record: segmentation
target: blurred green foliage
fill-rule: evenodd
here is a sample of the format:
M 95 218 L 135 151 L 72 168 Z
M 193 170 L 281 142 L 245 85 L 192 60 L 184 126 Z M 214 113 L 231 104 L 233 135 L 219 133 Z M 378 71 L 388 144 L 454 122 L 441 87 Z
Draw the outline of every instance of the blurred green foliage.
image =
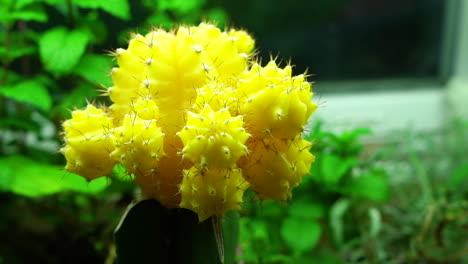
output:
M 369 129 L 357 129 L 337 134 L 323 131 L 321 122 L 317 122 L 306 138 L 315 143 L 311 151 L 316 155 L 316 159 L 312 166 L 310 174 L 304 177 L 301 185 L 294 190 L 294 198 L 288 206 L 281 205 L 275 202 L 263 201 L 254 201 L 245 213 L 245 217 L 241 219 L 241 244 L 243 248 L 243 254 L 241 258 L 250 263 L 345 263 L 332 254 L 325 254 L 327 250 L 341 247 L 351 238 L 358 238 L 361 233 L 369 232 L 375 238 L 380 229 L 380 222 L 381 216 L 378 207 L 379 203 L 388 201 L 390 195 L 388 175 L 372 161 L 362 157 L 363 147 L 359 137 L 372 133 Z M 350 222 L 357 223 L 366 223 L 368 229 L 361 232 L 353 228 Z M 321 248 L 319 252 L 314 248 Z
M 101 263 L 105 261 L 112 263 L 115 259 L 112 238 L 114 229 L 124 209 L 134 196 L 134 187 L 120 167 L 115 168 L 112 177 L 100 179 L 88 183 L 82 177 L 63 171 L 64 159 L 58 152 L 61 143 L 59 135 L 62 120 L 70 117 L 70 110 L 84 107 L 89 99 L 107 103 L 104 98 L 96 98 L 98 90 L 111 85 L 109 72 L 115 64 L 110 56 L 105 55 L 111 49 L 124 46 L 132 31 L 149 31 L 153 25 L 169 28 L 180 23 L 198 23 L 203 19 L 217 21 L 222 27 L 228 17 L 224 10 L 203 0 L 181 1 L 146 0 L 142 1 L 112 0 L 0 0 L 0 206 L 0 238 L 0 263 Z
M 109 72 L 114 63 L 110 57 L 104 55 L 105 50 L 123 46 L 131 31 L 147 31 L 152 25 L 169 28 L 179 23 L 197 23 L 203 18 L 216 21 L 221 28 L 229 22 L 228 13 L 208 0 L 146 0 L 140 1 L 114 0 L 0 0 L 0 238 L 0 263 L 111 263 L 116 259 L 112 236 L 122 211 L 133 198 L 135 191 L 120 167 L 115 168 L 112 177 L 87 183 L 82 177 L 62 171 L 64 159 L 58 154 L 60 122 L 70 116 L 70 109 L 83 107 L 86 103 L 85 98 L 100 101 L 97 90 L 110 85 Z M 314 143 L 313 152 L 317 156 L 311 172 L 294 192 L 294 198 L 288 205 L 267 201 L 259 202 L 253 193 L 248 194 L 240 223 L 239 260 L 251 263 L 468 263 L 466 234 L 468 214 L 468 124 L 459 121 L 437 134 L 428 136 L 406 132 L 387 138 L 388 145 L 363 144 L 362 137 L 371 134 L 368 129 L 356 129 L 337 134 L 325 131 L 318 122 L 306 136 Z M 260 27 L 284 22 L 258 17 Z M 340 1 L 327 1 L 332 10 Z
M 316 154 L 316 160 L 312 166 L 310 175 L 305 176 L 301 185 L 294 190 L 292 201 L 287 205 L 269 201 L 258 201 L 251 192 L 248 205 L 241 218 L 241 255 L 238 259 L 251 263 L 318 263 L 323 264 L 346 263 L 468 263 L 466 232 L 468 225 L 468 168 L 466 158 L 468 154 L 468 134 L 467 123 L 457 122 L 432 135 L 403 132 L 388 139 L 389 143 L 376 145 L 369 143 L 363 145 L 362 137 L 371 133 L 369 129 L 356 129 L 338 134 L 323 131 L 322 123 L 318 122 L 307 136 L 315 144 L 311 151 Z
M 221 26 L 227 17 L 220 8 L 208 7 L 205 0 L 181 1 L 162 1 L 146 0 L 130 6 L 130 2 L 126 0 L 33 0 L 1 0 L 0 11 L 0 135 L 1 140 L 0 155 L 17 155 L 0 159 L 5 169 L 1 174 L 4 179 L 11 178 L 7 185 L 2 179 L 2 185 L 4 189 L 31 196 L 47 194 L 69 189 L 68 181 L 77 182 L 77 176 L 56 171 L 65 163 L 61 155 L 56 155 L 60 144 L 58 135 L 61 120 L 70 117 L 70 110 L 83 107 L 86 103 L 86 99 L 105 100 L 97 97 L 98 90 L 111 85 L 109 73 L 114 64 L 111 57 L 104 54 L 108 48 L 126 45 L 122 40 L 128 38 L 130 32 L 143 25 L 147 31 L 152 25 L 170 27 L 177 23 L 199 23 L 201 18 L 216 19 Z M 25 190 L 15 184 L 25 183 L 27 179 L 41 191 Z M 18 173 L 17 164 L 28 169 L 27 173 Z M 117 24 L 121 27 L 116 32 L 113 24 Z M 42 180 L 40 174 L 47 174 Z M 80 186 L 90 186 L 94 184 L 84 184 Z

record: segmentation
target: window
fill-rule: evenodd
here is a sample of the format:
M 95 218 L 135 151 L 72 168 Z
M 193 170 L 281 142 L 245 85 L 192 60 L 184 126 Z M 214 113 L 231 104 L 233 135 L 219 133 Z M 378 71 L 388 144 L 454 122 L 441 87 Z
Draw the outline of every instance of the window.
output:
M 419 130 L 431 130 L 440 127 L 445 121 L 446 104 L 444 100 L 448 89 L 444 89 L 448 79 L 453 77 L 459 67 L 460 55 L 465 54 L 464 61 L 468 61 L 466 53 L 460 52 L 461 46 L 468 45 L 463 39 L 463 28 L 467 29 L 468 3 L 460 0 L 314 0 L 288 1 L 272 0 L 239 1 L 225 1 L 227 12 L 236 25 L 249 29 L 260 42 L 259 46 L 264 50 L 271 50 L 280 53 L 280 58 L 291 58 L 296 65 L 295 73 L 300 73 L 309 67 L 309 73 L 314 75 L 309 79 L 314 82 L 314 88 L 320 107 L 317 116 L 327 120 L 332 129 L 348 128 L 352 126 L 370 126 L 379 134 L 397 129 L 412 128 Z M 263 60 L 267 60 L 269 55 L 260 51 Z

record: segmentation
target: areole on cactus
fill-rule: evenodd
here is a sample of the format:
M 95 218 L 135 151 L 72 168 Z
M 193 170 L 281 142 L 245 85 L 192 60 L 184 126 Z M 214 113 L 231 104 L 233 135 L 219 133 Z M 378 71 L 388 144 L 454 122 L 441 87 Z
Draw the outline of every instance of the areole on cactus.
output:
M 273 199 L 282 201 L 290 199 L 292 189 L 300 183 L 301 177 L 307 174 L 314 157 L 310 152 L 311 143 L 301 138 L 302 129 L 317 106 L 312 101 L 311 85 L 304 75 L 293 76 L 291 64 L 281 68 L 272 60 L 265 66 L 261 66 L 253 57 L 254 39 L 243 30 L 222 31 L 208 22 L 194 27 L 182 26 L 170 32 L 156 28 L 145 36 L 137 34 L 130 41 L 127 49 L 117 49 L 115 54 L 119 67 L 111 70 L 113 86 L 107 89 L 113 104 L 108 107 L 99 107 L 89 104 L 86 109 L 73 111 L 72 118 L 63 122 L 65 146 L 61 149 L 67 160 L 66 170 L 80 175 L 89 180 L 109 175 L 113 167 L 120 162 L 129 173 L 134 175 L 144 197 L 155 199 L 167 207 L 181 207 L 195 211 L 200 222 L 212 216 L 222 217 L 227 210 L 240 210 L 244 191 L 250 187 L 257 193 L 260 199 Z

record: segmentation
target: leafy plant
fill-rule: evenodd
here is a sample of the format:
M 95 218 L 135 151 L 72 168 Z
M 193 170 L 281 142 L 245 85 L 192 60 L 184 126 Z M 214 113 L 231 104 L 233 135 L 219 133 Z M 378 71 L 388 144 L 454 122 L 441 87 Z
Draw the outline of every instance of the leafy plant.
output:
M 356 129 L 338 134 L 322 131 L 322 122 L 318 122 L 307 136 L 311 141 L 316 143 L 312 148 L 312 152 L 317 153 L 316 160 L 311 169 L 311 173 L 303 178 L 303 182 L 294 193 L 294 199 L 287 207 L 272 203 L 253 201 L 241 221 L 241 243 L 243 252 L 241 258 L 249 263 L 344 263 L 343 259 L 352 260 L 357 252 L 350 252 L 346 248 L 353 244 L 363 244 L 376 239 L 381 229 L 381 215 L 379 203 L 387 201 L 390 197 L 388 180 L 385 171 L 377 166 L 374 161 L 364 158 L 364 148 L 360 140 L 361 136 L 372 133 L 367 129 Z M 329 251 L 341 253 L 342 258 L 334 257 Z M 357 223 L 349 226 L 350 222 Z
M 190 8 L 185 7 L 185 1 L 147 1 L 143 2 L 122 0 L 0 0 L 0 168 L 0 210 L 2 217 L 0 224 L 0 236 L 8 239 L 8 244 L 0 243 L 0 263 L 23 263 L 28 262 L 69 263 L 74 260 L 81 262 L 101 263 L 108 259 L 111 263 L 115 255 L 112 242 L 112 230 L 118 224 L 108 219 L 119 219 L 122 210 L 134 196 L 134 191 L 127 179 L 118 176 L 122 168 L 117 168 L 109 180 L 103 179 L 89 183 L 80 177 L 62 170 L 65 161 L 60 155 L 56 155 L 61 143 L 58 136 L 62 119 L 70 118 L 70 110 L 87 105 L 86 98 L 95 98 L 101 89 L 110 85 L 109 73 L 114 64 L 111 57 L 105 55 L 109 48 L 121 46 L 118 42 L 127 39 L 129 34 L 137 28 L 195 22 L 201 18 L 216 19 L 222 24 L 227 17 L 223 10 L 212 5 L 208 7 L 206 1 L 194 1 Z M 55 239 L 70 241 L 75 251 L 62 250 Z M 41 242 L 41 247 L 31 241 L 30 236 Z M 153 18 L 165 16 L 164 23 Z M 161 6 L 165 2 L 171 6 Z
M 0 116 L 0 155 L 17 155 L 16 159 L 26 159 L 24 165 L 30 169 L 36 168 L 35 174 L 15 173 L 9 187 L 3 189 L 24 195 L 24 192 L 16 192 L 15 183 L 30 180 L 31 175 L 38 175 L 59 168 L 56 164 L 64 164 L 63 158 L 55 154 L 60 144 L 57 133 L 61 130 L 60 121 L 70 116 L 70 109 L 86 106 L 86 98 L 95 98 L 99 90 L 110 85 L 109 71 L 114 64 L 111 57 L 104 55 L 105 48 L 117 46 L 118 34 L 129 35 L 128 28 L 135 28 L 140 23 L 146 27 L 185 22 L 194 22 L 204 16 L 208 19 L 213 18 L 205 1 L 192 1 L 189 6 L 186 2 L 158 1 L 146 1 L 131 6 L 127 0 L 115 0 L 111 2 L 102 0 L 69 0 L 65 1 L 53 0 L 21 0 L 17 1 L 3 0 L 0 6 Z M 49 173 L 50 181 L 35 182 L 37 190 L 66 190 L 53 182 L 60 182 L 61 173 Z M 3 158 L 3 163 L 7 171 L 15 170 L 15 158 Z M 132 12 L 145 8 L 144 16 L 136 18 L 132 17 Z M 166 14 L 164 23 L 156 21 L 152 18 Z M 115 31 L 112 21 L 117 21 L 120 26 L 117 33 L 108 34 Z M 67 174 L 65 178 L 75 178 L 75 175 Z M 226 16 L 219 21 L 222 23 Z

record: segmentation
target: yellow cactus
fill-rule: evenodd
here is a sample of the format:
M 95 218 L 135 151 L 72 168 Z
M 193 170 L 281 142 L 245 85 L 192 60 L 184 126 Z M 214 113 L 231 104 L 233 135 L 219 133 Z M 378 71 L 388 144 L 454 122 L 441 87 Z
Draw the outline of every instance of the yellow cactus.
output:
M 114 146 L 111 133 L 112 125 L 111 121 L 104 111 L 92 105 L 88 105 L 86 109 L 74 111 L 71 118 L 63 123 L 65 136 L 64 137 L 65 145 L 60 151 L 66 157 L 67 161 L 65 169 L 70 172 L 78 174 L 89 180 L 108 175 L 116 163 L 109 155 L 114 150 Z
M 250 145 L 251 155 L 242 160 L 243 175 L 250 183 L 253 190 L 258 194 L 260 199 L 271 199 L 281 201 L 285 201 L 290 199 L 292 195 L 291 190 L 301 182 L 301 177 L 307 174 L 311 164 L 314 160 L 314 156 L 309 151 L 311 143 L 299 137 L 291 140 L 284 140 L 273 138 L 255 141 Z
M 202 221 L 212 216 L 222 217 L 227 210 L 240 210 L 241 206 L 243 194 L 249 184 L 245 181 L 239 168 L 227 169 L 210 169 L 195 167 L 195 166 L 188 170 L 184 170 L 184 174 L 183 183 L 180 187 L 180 191 L 182 195 L 180 206 L 191 210 L 198 214 L 199 220 Z
M 107 108 L 98 108 L 90 104 L 85 110 L 74 111 L 71 119 L 63 123 L 65 144 L 61 151 L 67 159 L 66 170 L 84 176 L 89 180 L 108 175 L 115 164 L 119 163 L 126 167 L 128 173 L 133 174 L 145 197 L 157 199 L 166 206 L 187 208 L 198 214 L 200 222 L 210 217 L 222 217 L 227 210 L 240 210 L 243 194 L 249 186 L 263 199 L 287 200 L 291 198 L 291 190 L 299 184 L 303 175 L 307 174 L 314 157 L 309 151 L 311 144 L 300 137 L 303 127 L 317 107 L 312 101 L 311 85 L 304 75 L 293 76 L 290 64 L 280 69 L 272 59 L 265 67 L 255 62 L 251 53 L 255 43 L 252 37 L 244 31 L 236 30 L 222 31 L 211 24 L 203 23 L 198 26 L 191 27 L 181 26 L 176 30 L 168 32 L 161 29 L 155 29 L 144 36 L 139 34 L 133 36 L 127 49 L 117 49 L 115 55 L 119 66 L 111 70 L 113 86 L 108 89 L 108 94 L 113 103 Z
M 244 144 L 249 136 L 243 127 L 243 120 L 242 116 L 232 117 L 226 108 L 220 110 L 215 113 L 208 105 L 198 114 L 188 111 L 187 123 L 181 131 L 176 134 L 182 139 L 184 146 L 181 152 L 182 156 L 188 158 L 194 163 L 207 168 L 231 168 L 235 166 L 239 158 L 247 153 L 247 148 Z

